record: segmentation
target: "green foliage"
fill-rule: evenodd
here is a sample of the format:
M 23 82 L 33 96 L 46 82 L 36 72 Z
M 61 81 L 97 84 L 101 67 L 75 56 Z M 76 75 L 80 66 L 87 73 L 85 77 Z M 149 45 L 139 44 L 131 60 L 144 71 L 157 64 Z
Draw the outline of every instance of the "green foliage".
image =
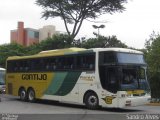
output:
M 1 55 L 0 60 L 0 66 L 5 67 L 5 63 L 6 59 L 10 56 L 22 56 L 26 54 L 27 53 L 26 49 L 22 46 L 17 44 L 4 44 L 6 45 L 1 45 L 0 48 L 0 57 Z
M 108 37 L 100 36 L 97 38 L 89 38 L 88 40 L 84 40 L 83 38 L 83 40 L 78 47 L 80 46 L 84 48 L 101 48 L 116 47 L 127 48 L 127 45 L 126 45 L 116 38 L 116 36 L 110 36 Z
M 67 35 L 61 34 L 60 35 L 56 35 L 51 38 L 49 38 L 43 41 L 39 44 L 41 48 L 41 50 L 48 50 L 57 49 L 70 47 L 73 41 L 71 37 Z
M 151 35 L 149 40 L 147 40 L 145 46 L 146 44 L 146 59 L 148 64 L 148 68 L 149 78 L 151 86 L 152 94 L 153 97 L 160 97 L 160 36 L 159 34 L 155 34 L 155 33 L 154 31 L 152 35 Z
M 116 36 L 107 37 L 101 36 L 100 36 L 97 38 L 91 38 L 87 39 L 83 38 L 78 40 L 73 40 L 69 35 L 59 34 L 61 35 L 56 35 L 51 38 L 47 38 L 47 39 L 38 44 L 35 44 L 28 47 L 24 47 L 20 45 L 16 44 L 11 44 L 1 45 L 0 48 L 0 65 L 4 67 L 6 59 L 10 56 L 16 56 L 31 55 L 39 53 L 41 51 L 57 49 L 67 48 L 72 47 L 77 47 L 90 48 L 103 47 L 101 48 L 110 47 L 120 47 L 124 48 L 127 47 L 126 45 L 116 38 Z
M 26 55 L 33 55 L 39 53 L 41 50 L 42 52 L 41 48 L 40 43 L 36 44 L 35 44 L 28 47 L 26 47 L 27 51 Z
M 35 44 L 30 46 L 26 48 L 28 51 L 28 53 L 26 54 L 31 55 L 36 54 L 40 52 L 40 51 L 51 50 L 55 49 L 66 48 L 71 47 L 73 41 L 71 37 L 67 35 L 63 34 L 58 34 L 60 35 L 55 35 L 51 38 L 46 38 L 48 39 L 44 40 L 38 44 Z
M 112 14 L 116 12 L 121 12 L 125 9 L 123 5 L 128 1 L 126 0 L 36 0 L 36 4 L 44 9 L 42 16 L 43 17 L 47 19 L 50 17 L 54 18 L 57 17 L 61 17 L 64 22 L 68 35 L 72 37 L 73 39 L 77 35 L 84 20 L 89 18 L 94 19 L 98 18 L 100 15 L 105 14 L 107 13 Z M 73 27 L 72 31 L 69 31 L 68 26 L 68 24 L 74 24 Z

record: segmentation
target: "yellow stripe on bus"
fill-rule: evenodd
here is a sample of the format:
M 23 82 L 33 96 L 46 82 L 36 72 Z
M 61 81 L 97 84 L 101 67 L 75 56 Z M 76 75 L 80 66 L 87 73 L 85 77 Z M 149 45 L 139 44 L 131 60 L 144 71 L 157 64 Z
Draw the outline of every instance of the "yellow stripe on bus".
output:
M 131 95 L 132 94 L 143 94 L 144 92 L 144 90 L 130 90 L 132 91 L 127 91 L 126 90 L 127 94 Z

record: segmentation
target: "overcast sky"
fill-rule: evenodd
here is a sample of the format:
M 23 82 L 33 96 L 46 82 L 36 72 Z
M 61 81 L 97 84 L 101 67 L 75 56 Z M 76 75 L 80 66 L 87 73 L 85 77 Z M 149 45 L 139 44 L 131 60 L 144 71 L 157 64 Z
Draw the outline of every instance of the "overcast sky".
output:
M 129 46 L 137 48 L 144 48 L 144 44 L 146 39 L 149 39 L 149 37 L 153 30 L 156 32 L 160 32 L 160 0 L 129 0 L 127 4 L 125 4 L 126 10 L 122 13 L 118 13 L 111 15 L 104 15 L 102 16 L 98 19 L 95 21 L 109 21 L 106 23 L 102 23 L 106 26 L 105 28 L 100 30 L 100 33 L 105 36 L 112 35 L 116 35 L 119 40 L 120 40 Z M 38 6 L 35 4 L 35 0 L 0 0 L 0 44 L 9 43 L 10 41 L 10 30 L 12 30 L 17 28 L 17 22 L 19 21 L 23 21 L 24 23 L 24 27 L 28 27 L 38 29 L 44 26 L 45 25 L 55 25 L 57 31 L 64 31 L 65 33 L 65 28 L 63 23 L 64 22 L 60 20 L 60 18 L 44 20 L 45 19 L 41 17 L 42 8 Z M 94 24 L 97 25 L 101 25 L 101 23 L 91 23 L 87 21 L 85 21 L 82 26 L 78 35 L 78 37 L 94 37 L 92 32 L 97 32 L 97 30 L 93 29 L 92 25 Z

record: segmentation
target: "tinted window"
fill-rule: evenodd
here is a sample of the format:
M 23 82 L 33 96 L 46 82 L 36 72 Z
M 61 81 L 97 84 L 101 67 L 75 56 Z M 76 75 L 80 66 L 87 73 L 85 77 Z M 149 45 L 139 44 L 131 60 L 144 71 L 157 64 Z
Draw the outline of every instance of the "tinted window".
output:
M 52 71 L 75 70 L 94 70 L 95 68 L 95 54 L 83 54 L 79 55 L 75 55 L 57 56 L 53 57 L 39 58 L 31 59 L 17 60 L 7 61 L 7 72 L 29 72 L 46 71 Z
M 114 55 L 117 55 L 113 52 L 100 52 L 99 57 L 99 61 L 100 65 L 107 64 L 116 63 L 116 56 Z
M 107 90 L 113 93 L 116 93 L 119 88 L 119 79 L 117 69 L 116 67 L 110 67 L 104 66 L 100 66 L 99 69 L 100 79 L 102 87 Z
M 76 65 L 77 69 L 94 69 L 95 65 L 95 55 L 80 55 L 82 56 L 77 56 L 77 62 L 76 60 L 77 64 Z
M 147 64 L 145 62 L 142 54 L 133 54 L 129 53 L 131 54 L 127 53 L 117 53 L 117 58 L 119 63 L 124 63 L 137 64 Z

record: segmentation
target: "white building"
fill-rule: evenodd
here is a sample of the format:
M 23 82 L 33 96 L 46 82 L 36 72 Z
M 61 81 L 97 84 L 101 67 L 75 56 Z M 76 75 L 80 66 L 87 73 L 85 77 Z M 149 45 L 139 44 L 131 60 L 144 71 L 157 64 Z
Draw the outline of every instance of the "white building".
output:
M 47 38 L 52 37 L 54 35 L 60 33 L 56 31 L 56 27 L 52 25 L 46 25 L 48 26 L 43 26 L 43 28 L 40 28 L 39 31 L 39 42 L 41 42 L 41 41 L 46 39 Z

